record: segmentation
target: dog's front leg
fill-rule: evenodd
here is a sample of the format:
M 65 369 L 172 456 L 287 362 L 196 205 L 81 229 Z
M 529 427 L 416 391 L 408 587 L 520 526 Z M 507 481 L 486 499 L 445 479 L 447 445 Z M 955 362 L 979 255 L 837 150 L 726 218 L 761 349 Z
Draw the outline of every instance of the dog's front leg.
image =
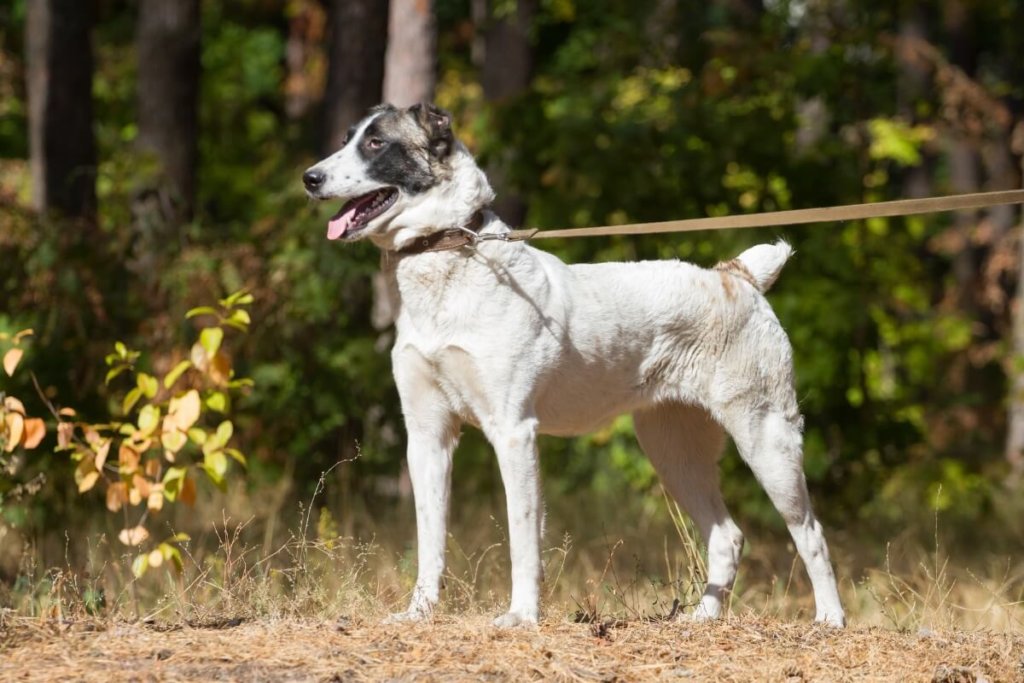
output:
M 443 395 L 423 374 L 409 371 L 408 363 L 400 369 L 396 363 L 396 378 L 404 412 L 408 439 L 407 460 L 415 503 L 417 531 L 418 575 L 408 609 L 389 618 L 389 622 L 419 620 L 429 617 L 439 600 L 441 577 L 445 567 L 446 530 L 451 480 L 452 456 L 458 441 L 459 423 L 447 408 Z
M 540 556 L 542 509 L 539 468 L 536 438 L 536 420 L 529 419 L 488 434 L 495 449 L 506 493 L 512 569 L 512 591 L 509 611 L 495 620 L 495 626 L 506 627 L 536 624 L 539 617 L 539 594 L 542 571 Z

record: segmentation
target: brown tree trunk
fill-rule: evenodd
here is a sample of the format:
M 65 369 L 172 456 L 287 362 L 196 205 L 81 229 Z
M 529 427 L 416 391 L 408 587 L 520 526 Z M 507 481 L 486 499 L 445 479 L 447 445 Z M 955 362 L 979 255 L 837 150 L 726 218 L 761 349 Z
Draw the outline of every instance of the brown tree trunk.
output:
M 320 151 L 325 154 L 340 148 L 349 127 L 362 118 L 368 109 L 381 102 L 384 73 L 384 60 L 388 22 L 388 3 L 384 0 L 331 0 L 328 12 L 329 45 L 327 82 L 324 95 L 324 125 Z
M 197 111 L 200 70 L 200 0 L 140 0 L 136 37 L 138 61 L 138 111 L 139 133 L 137 140 L 140 149 L 154 154 L 161 166 L 168 202 L 161 203 L 173 207 L 167 219 L 178 222 L 190 219 L 194 209 L 196 181 L 198 120 Z
M 384 101 L 400 107 L 407 107 L 420 102 L 428 102 L 433 100 L 436 81 L 436 54 L 437 32 L 433 0 L 390 0 L 390 12 L 383 94 Z
M 1007 436 L 1005 448 L 1005 457 L 1011 469 L 1009 480 L 1010 486 L 1019 487 L 1024 481 L 1024 210 L 1020 210 L 1017 240 L 1017 284 L 1014 299 L 1011 305 L 1012 327 L 1012 349 L 1008 372 L 1009 376 L 1008 417 Z M 1024 187 L 1024 118 L 1020 118 L 1012 135 L 1013 150 L 1021 157 L 1021 187 Z
M 92 86 L 93 66 L 91 31 L 94 20 L 93 4 L 85 0 L 32 0 L 28 3 L 26 51 L 33 203 L 38 211 L 56 210 L 66 216 L 94 221 L 96 209 L 95 179 L 96 175 L 96 153 L 93 126 Z
M 917 122 L 917 107 L 919 102 L 926 97 L 931 84 L 932 67 L 911 46 L 928 39 L 928 9 L 923 2 L 915 1 L 901 4 L 902 14 L 900 18 L 899 39 L 897 46 L 898 82 L 897 103 L 900 116 L 911 124 Z M 903 180 L 903 196 L 915 198 L 926 197 L 932 195 L 932 166 L 930 157 L 925 154 L 921 164 L 907 170 Z
M 960 211 L 955 214 L 954 223 L 955 231 L 959 233 L 961 246 L 954 258 L 953 269 L 958 288 L 957 295 L 958 307 L 972 317 L 976 317 L 978 308 L 974 292 L 977 275 L 976 253 L 973 247 L 974 235 L 980 216 L 979 211 Z M 944 24 L 949 37 L 949 49 L 952 57 L 951 62 L 969 77 L 974 78 L 977 59 L 977 51 L 972 17 L 962 0 L 947 0 L 944 7 Z M 976 140 L 964 130 L 952 130 L 949 142 L 948 160 L 951 186 L 956 193 L 967 193 L 979 191 L 980 186 L 980 157 Z
M 536 0 L 519 0 L 503 14 L 497 14 L 495 10 L 503 5 L 493 0 L 479 0 L 475 7 L 474 17 L 478 24 L 478 31 L 482 34 L 481 83 L 485 99 L 493 105 L 501 106 L 526 92 L 532 75 L 533 55 L 530 32 L 536 9 Z M 506 157 L 493 160 L 485 170 L 497 194 L 493 209 L 504 221 L 515 227 L 522 225 L 527 208 L 523 199 L 512 192 L 507 179 L 507 166 L 513 159 Z

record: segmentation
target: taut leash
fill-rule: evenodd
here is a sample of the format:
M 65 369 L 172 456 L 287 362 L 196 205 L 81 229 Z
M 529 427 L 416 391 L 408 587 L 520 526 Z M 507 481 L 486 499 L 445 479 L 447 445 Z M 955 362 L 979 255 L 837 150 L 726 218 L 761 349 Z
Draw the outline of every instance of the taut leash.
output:
M 872 218 L 904 216 L 982 208 L 1000 205 L 1024 204 L 1024 190 L 1014 190 L 972 193 L 930 198 L 906 199 L 838 206 L 687 219 L 668 221 L 553 230 L 515 230 L 504 234 L 503 239 L 510 241 L 625 235 L 651 234 L 764 227 L 845 221 Z

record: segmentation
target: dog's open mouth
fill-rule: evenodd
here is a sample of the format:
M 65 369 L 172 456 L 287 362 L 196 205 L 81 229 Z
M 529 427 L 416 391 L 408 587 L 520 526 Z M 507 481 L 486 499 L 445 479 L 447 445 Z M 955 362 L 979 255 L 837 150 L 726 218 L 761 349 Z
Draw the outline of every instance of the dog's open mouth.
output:
M 347 201 L 338 212 L 329 220 L 327 236 L 329 240 L 336 240 L 343 237 L 350 236 L 365 228 L 371 220 L 380 215 L 394 204 L 398 195 L 398 189 L 388 187 L 365 194 Z

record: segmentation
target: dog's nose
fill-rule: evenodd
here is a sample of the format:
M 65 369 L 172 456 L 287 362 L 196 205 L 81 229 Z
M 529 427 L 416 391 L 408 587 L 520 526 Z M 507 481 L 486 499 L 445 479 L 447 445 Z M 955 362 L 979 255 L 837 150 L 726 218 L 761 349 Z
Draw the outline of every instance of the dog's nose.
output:
M 324 172 L 316 170 L 308 170 L 303 175 L 303 180 L 306 190 L 313 191 L 321 187 L 324 183 L 326 179 L 326 175 Z

